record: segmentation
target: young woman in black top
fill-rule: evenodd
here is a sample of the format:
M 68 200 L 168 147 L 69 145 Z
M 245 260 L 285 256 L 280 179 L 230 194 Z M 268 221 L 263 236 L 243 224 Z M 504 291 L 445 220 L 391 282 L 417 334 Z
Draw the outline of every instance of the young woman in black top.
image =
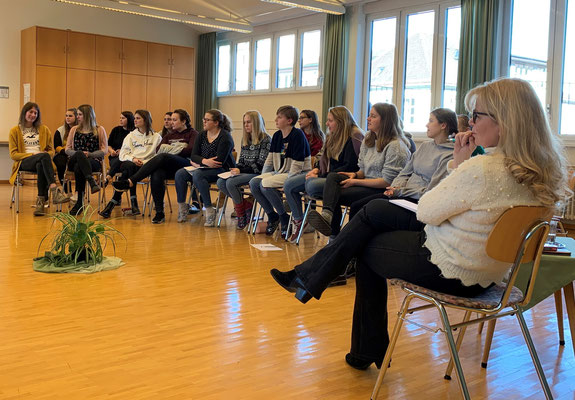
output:
M 73 126 L 77 125 L 77 108 L 70 108 L 66 111 L 64 124 L 55 131 L 54 138 L 54 144 L 55 154 L 53 161 L 57 168 L 57 172 L 60 183 L 63 183 L 64 175 L 68 161 L 68 157 L 65 152 L 66 142 L 70 131 Z M 67 188 L 63 189 L 67 191 Z
M 124 140 L 127 135 L 135 129 L 134 122 L 134 114 L 130 111 L 123 111 L 120 116 L 120 125 L 113 128 L 108 139 L 108 159 L 110 166 L 106 178 L 106 185 L 110 182 L 114 175 L 120 172 L 120 165 L 119 154 Z

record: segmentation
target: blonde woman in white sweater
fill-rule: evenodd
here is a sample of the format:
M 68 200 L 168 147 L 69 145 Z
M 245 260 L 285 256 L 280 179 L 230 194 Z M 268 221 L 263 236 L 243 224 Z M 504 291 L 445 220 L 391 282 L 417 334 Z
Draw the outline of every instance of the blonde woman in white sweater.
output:
M 119 153 L 120 171 L 122 174 L 122 179 L 126 179 L 134 174 L 148 161 L 156 155 L 156 150 L 159 146 L 162 138 L 159 133 L 155 133 L 152 128 L 152 118 L 150 113 L 146 110 L 137 110 L 134 114 L 134 124 L 136 129 L 129 133 L 125 138 Z M 114 207 L 121 203 L 122 191 L 115 191 L 113 197 L 103 210 L 98 213 L 103 217 L 109 218 Z M 130 188 L 130 195 L 132 215 L 139 215 L 140 211 L 138 206 L 136 192 L 136 184 Z
M 343 271 L 351 257 L 358 257 L 356 281 L 356 296 L 353 320 L 351 349 L 345 358 L 349 365 L 358 369 L 366 369 L 374 362 L 380 367 L 388 345 L 387 318 L 387 279 L 398 278 L 435 290 L 454 295 L 476 296 L 493 284 L 502 281 L 510 266 L 492 259 L 485 252 L 487 238 L 501 214 L 510 207 L 522 205 L 542 205 L 552 209 L 570 193 L 566 183 L 566 163 L 559 141 L 551 131 L 544 111 L 532 87 L 526 81 L 515 79 L 500 79 L 472 89 L 465 98 L 466 107 L 473 115 L 473 131 L 457 134 L 450 175 L 420 198 L 417 215 L 383 200 L 372 200 L 350 222 L 335 240 L 312 257 L 289 272 L 271 271 L 273 277 L 285 289 L 296 293 L 296 298 L 304 303 L 312 297 L 319 298 L 330 282 Z M 477 145 L 496 148 L 493 153 L 469 158 Z

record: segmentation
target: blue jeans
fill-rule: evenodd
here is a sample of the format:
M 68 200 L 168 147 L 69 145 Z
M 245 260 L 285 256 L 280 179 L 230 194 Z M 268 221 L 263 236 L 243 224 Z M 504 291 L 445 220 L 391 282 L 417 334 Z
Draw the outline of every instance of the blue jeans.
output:
M 251 179 L 249 183 L 251 191 L 253 195 L 256 200 L 264 209 L 268 217 L 273 214 L 275 209 L 280 216 L 286 213 L 286 212 L 283 206 L 282 197 L 281 193 L 275 188 L 263 188 L 261 184 L 262 178 L 256 177 Z
M 258 175 L 256 174 L 243 173 L 231 177 L 227 179 L 218 179 L 217 184 L 219 190 L 228 196 L 232 198 L 234 204 L 240 204 L 243 199 L 241 187 L 247 185 L 251 179 Z
M 194 170 L 191 175 L 185 168 L 180 168 L 175 175 L 175 183 L 177 195 L 177 203 L 185 203 L 187 195 L 188 182 L 192 182 L 200 193 L 204 206 L 208 207 L 212 206 L 210 194 L 210 183 L 217 181 L 218 177 L 217 175 L 226 171 L 222 168 L 205 168 Z
M 302 203 L 300 193 L 305 191 L 310 196 L 314 198 L 322 198 L 323 193 L 323 189 L 325 182 L 325 178 L 313 178 L 305 179 L 306 173 L 303 173 L 287 179 L 284 185 L 284 192 L 288 203 L 291 209 L 293 219 L 298 220 L 298 221 L 303 219 Z

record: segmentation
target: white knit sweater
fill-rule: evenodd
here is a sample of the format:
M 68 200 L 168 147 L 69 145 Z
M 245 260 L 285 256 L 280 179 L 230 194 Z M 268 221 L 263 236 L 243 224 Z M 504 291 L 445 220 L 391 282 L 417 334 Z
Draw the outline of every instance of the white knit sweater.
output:
M 417 214 L 418 220 L 427 224 L 425 230 L 427 237 L 425 245 L 431 252 L 431 261 L 438 266 L 444 277 L 460 279 L 467 286 L 477 284 L 486 287 L 493 282 L 500 283 L 511 265 L 491 259 L 486 253 L 487 238 L 501 214 L 510 207 L 522 205 L 541 205 L 525 185 L 517 183 L 504 166 L 504 158 L 502 154 L 495 154 L 476 156 L 464 162 L 438 185 L 433 189 L 422 196 L 419 202 Z

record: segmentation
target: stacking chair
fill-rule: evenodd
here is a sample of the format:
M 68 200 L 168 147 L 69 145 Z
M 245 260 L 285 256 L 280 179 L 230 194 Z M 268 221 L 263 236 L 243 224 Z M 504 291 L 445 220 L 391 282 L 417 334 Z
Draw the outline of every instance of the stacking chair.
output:
M 20 192 L 23 185 L 27 182 L 36 183 L 37 177 L 36 173 L 25 171 L 17 171 L 16 179 L 12 188 L 11 200 L 10 205 L 10 210 L 15 204 L 15 209 L 16 213 L 19 213 L 20 203 Z
M 104 179 L 106 176 L 106 165 L 103 159 L 101 162 L 101 171 L 97 172 L 97 171 L 92 172 L 92 175 L 100 187 L 100 189 L 98 192 L 98 205 L 97 210 L 100 211 L 102 204 L 106 205 L 106 196 L 104 184 Z M 67 169 L 64 175 L 63 187 L 68 186 L 68 193 L 72 193 L 72 181 L 74 181 L 74 172 Z M 84 192 L 85 198 L 84 204 L 88 204 L 90 201 L 90 191 L 89 184 L 90 183 L 86 182 L 86 188 Z M 59 204 L 58 211 L 62 211 Z
M 431 290 L 399 279 L 391 279 L 390 283 L 401 287 L 407 294 L 398 313 L 398 318 L 393 331 L 371 399 L 375 400 L 377 396 L 391 358 L 403 321 L 410 322 L 405 315 L 418 311 L 435 307 L 439 311 L 442 326 L 434 332 L 441 331 L 445 334 L 451 356 L 445 378 L 450 379 L 452 364 L 456 368 L 460 390 L 465 400 L 470 398 L 458 353 L 467 325 L 493 320 L 508 315 L 516 315 L 545 395 L 548 400 L 553 398 L 525 321 L 522 308 L 530 302 L 544 244 L 549 228 L 548 219 L 552 218 L 547 208 L 521 206 L 508 209 L 498 220 L 488 239 L 486 251 L 489 256 L 501 262 L 513 263 L 506 283 L 492 286 L 479 296 L 470 298 L 449 295 Z M 524 293 L 514 286 L 515 281 L 520 268 L 528 268 L 532 262 L 530 278 Z M 446 308 L 452 308 L 465 311 L 463 322 L 452 324 L 449 319 Z M 429 304 L 409 308 L 409 304 L 415 297 Z M 459 328 L 459 333 L 456 343 L 451 332 Z M 472 320 L 472 313 L 482 313 Z

